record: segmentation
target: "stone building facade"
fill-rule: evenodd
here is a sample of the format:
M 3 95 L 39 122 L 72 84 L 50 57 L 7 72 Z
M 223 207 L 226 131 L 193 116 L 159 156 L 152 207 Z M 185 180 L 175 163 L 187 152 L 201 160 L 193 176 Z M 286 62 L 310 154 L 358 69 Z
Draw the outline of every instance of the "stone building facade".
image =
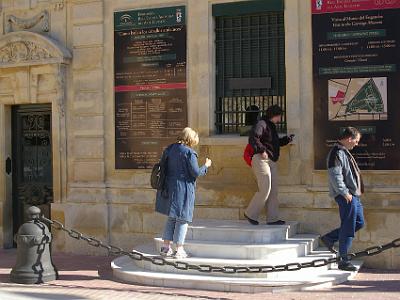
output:
M 207 177 L 199 179 L 195 218 L 216 219 L 243 219 L 243 211 L 257 187 L 251 171 L 241 157 L 248 138 L 237 135 L 217 135 L 215 128 L 215 57 L 213 4 L 239 2 L 235 0 L 102 0 L 1 0 L 0 6 L 0 242 L 3 247 L 11 247 L 17 215 L 13 211 L 15 186 L 10 159 L 15 165 L 13 144 L 18 138 L 13 122 L 15 106 L 51 104 L 51 166 L 52 190 L 50 215 L 67 226 L 121 247 L 130 249 L 150 240 L 162 230 L 165 219 L 154 212 L 155 191 L 150 188 L 149 181 L 150 170 L 115 169 L 114 74 L 114 12 L 118 11 L 182 5 L 187 8 L 187 62 L 188 124 L 200 132 L 199 152 L 201 162 L 207 156 L 213 160 L 213 165 Z M 296 142 L 284 148 L 279 163 L 280 202 L 283 219 L 299 221 L 304 232 L 323 233 L 339 224 L 336 203 L 328 197 L 326 171 L 314 171 L 312 58 L 311 7 L 310 1 L 296 0 L 284 0 L 286 102 L 287 131 L 296 134 Z M 400 217 L 400 171 L 366 171 L 365 175 L 366 193 L 364 201 L 367 226 L 356 237 L 354 247 L 358 249 L 390 241 L 398 237 L 398 221 Z M 55 231 L 54 250 L 77 253 L 105 254 L 99 250 Z M 400 268 L 399 250 L 391 250 L 366 260 L 366 265 L 371 267 Z

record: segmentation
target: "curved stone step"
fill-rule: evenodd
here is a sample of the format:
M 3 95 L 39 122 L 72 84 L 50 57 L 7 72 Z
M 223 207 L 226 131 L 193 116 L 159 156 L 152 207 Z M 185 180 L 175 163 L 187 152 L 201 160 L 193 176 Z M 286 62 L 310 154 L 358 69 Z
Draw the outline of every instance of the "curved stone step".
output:
M 166 258 L 170 261 L 178 261 L 198 265 L 208 265 L 220 267 L 229 266 L 243 266 L 247 267 L 256 266 L 273 266 L 291 263 L 302 263 L 309 262 L 316 259 L 328 259 L 334 257 L 332 253 L 324 251 L 316 251 L 311 254 L 304 257 L 299 257 L 292 261 L 288 261 L 286 258 L 282 258 L 270 260 L 261 259 L 257 260 L 225 259 L 208 258 L 198 257 L 191 257 L 183 259 Z M 183 270 L 177 269 L 172 266 L 164 265 L 155 265 L 148 261 L 139 261 L 131 260 L 135 264 L 139 267 L 145 270 L 157 272 L 175 273 L 199 275 L 199 271 L 193 270 Z M 226 274 L 218 272 L 206 273 L 206 275 L 211 276 L 237 277 L 250 278 L 275 278 L 286 276 L 287 272 L 265 273 L 240 273 Z M 144 254 L 150 256 L 158 256 L 149 244 L 147 251 L 140 251 Z M 315 272 L 314 268 L 306 268 L 298 271 L 299 276 L 306 274 Z M 332 268 L 332 264 L 318 268 L 327 270 Z M 131 259 L 127 257 L 126 263 Z M 337 266 L 334 263 L 333 266 Z
M 187 253 L 194 257 L 215 258 L 244 259 L 275 259 L 282 256 L 288 259 L 293 259 L 308 254 L 316 246 L 318 234 L 313 237 L 315 238 L 293 238 L 276 243 L 262 244 L 241 244 L 221 241 L 189 240 L 186 241 L 184 246 Z M 162 238 L 155 238 L 156 249 L 160 249 L 163 243 Z
M 243 259 L 270 259 L 277 258 L 281 256 L 284 256 L 288 258 L 294 258 L 305 255 L 306 249 L 304 245 L 297 243 L 292 243 L 266 244 L 244 245 L 237 244 L 226 242 L 191 241 L 187 241 L 185 244 L 185 249 L 188 254 L 195 257 L 216 258 Z M 157 249 L 161 248 L 162 240 L 158 238 L 156 239 Z
M 124 281 L 147 285 L 165 287 L 184 288 L 210 290 L 230 292 L 242 292 L 249 293 L 305 290 L 322 287 L 327 287 L 344 282 L 352 278 L 358 272 L 348 272 L 335 269 L 329 270 L 316 268 L 314 272 L 300 276 L 295 271 L 291 272 L 285 272 L 285 279 L 247 278 L 218 277 L 206 275 L 202 273 L 198 275 L 160 272 L 144 270 L 133 263 L 131 259 L 127 257 L 119 257 L 111 263 L 114 276 Z M 361 262 L 353 262 L 359 267 Z
M 187 240 L 210 241 L 223 241 L 235 243 L 239 243 L 262 244 L 278 242 L 283 240 L 296 234 L 298 226 L 298 222 L 289 222 L 285 225 L 269 225 L 261 224 L 257 226 L 251 225 L 247 221 L 239 220 L 197 220 L 189 225 L 186 237 Z
M 318 234 L 304 234 L 294 235 L 297 231 L 297 222 L 291 222 L 287 225 L 275 226 L 264 225 L 252 226 L 245 221 L 209 220 L 198 220 L 189 227 L 185 248 L 193 257 L 178 261 L 199 265 L 228 266 L 283 265 L 289 263 L 309 262 L 315 259 L 325 259 L 335 256 L 326 251 L 312 251 L 318 247 Z M 127 257 L 120 257 L 112 262 L 114 276 L 127 281 L 155 286 L 200 289 L 249 293 L 270 291 L 290 291 L 308 289 L 340 283 L 349 279 L 354 273 L 337 270 L 336 264 L 317 268 L 307 268 L 297 271 L 291 271 L 255 274 L 240 273 L 240 274 L 207 273 L 194 270 L 179 270 L 170 266 L 160 266 L 144 261 L 135 261 Z M 162 242 L 161 238 L 156 238 L 154 244 L 137 249 L 145 254 L 157 254 Z

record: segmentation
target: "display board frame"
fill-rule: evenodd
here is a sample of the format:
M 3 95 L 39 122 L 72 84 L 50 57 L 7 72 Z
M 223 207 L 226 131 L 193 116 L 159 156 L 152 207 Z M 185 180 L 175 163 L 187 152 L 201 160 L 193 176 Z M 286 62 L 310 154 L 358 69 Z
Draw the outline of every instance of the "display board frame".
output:
M 188 123 L 187 100 L 187 52 L 186 9 L 185 5 L 159 8 L 132 10 L 114 12 L 114 92 L 115 110 L 114 114 L 115 128 L 115 169 L 150 169 L 159 159 L 166 146 L 175 141 L 180 132 Z
M 358 128 L 362 134 L 361 142 L 352 152 L 362 170 L 400 170 L 400 123 L 398 122 L 400 114 L 400 76 L 399 72 L 400 52 L 400 1 L 350 0 L 311 0 L 312 10 L 313 57 L 314 127 L 314 169 L 319 170 L 326 169 L 326 157 L 330 148 L 337 142 L 337 138 L 344 127 L 351 126 Z

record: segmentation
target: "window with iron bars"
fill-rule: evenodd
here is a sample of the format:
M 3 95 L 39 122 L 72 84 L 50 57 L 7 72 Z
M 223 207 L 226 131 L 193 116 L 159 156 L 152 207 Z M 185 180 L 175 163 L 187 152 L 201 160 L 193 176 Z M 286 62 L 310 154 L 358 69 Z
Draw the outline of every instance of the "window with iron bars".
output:
M 283 11 L 273 11 L 256 14 L 235 16 L 215 16 L 216 34 L 215 44 L 216 48 L 216 133 L 221 134 L 229 134 L 246 133 L 256 121 L 266 110 L 270 105 L 277 104 L 286 112 L 285 83 L 285 40 Z M 284 114 L 281 121 L 277 126 L 279 132 L 285 133 L 287 128 L 286 121 L 286 114 Z

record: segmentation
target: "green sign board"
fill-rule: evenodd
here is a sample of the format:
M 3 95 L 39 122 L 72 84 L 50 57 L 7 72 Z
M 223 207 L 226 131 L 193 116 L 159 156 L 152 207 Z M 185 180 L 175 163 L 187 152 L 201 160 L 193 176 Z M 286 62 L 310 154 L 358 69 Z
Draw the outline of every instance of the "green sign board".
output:
M 185 24 L 185 13 L 184 15 L 185 7 L 183 6 L 176 7 L 168 7 L 152 9 L 142 10 L 136 10 L 116 12 L 114 14 L 114 27 L 116 31 L 120 30 L 139 29 L 145 29 L 157 27 L 173 26 L 178 25 Z
M 114 17 L 114 81 L 115 111 L 115 169 L 150 169 L 160 159 L 163 149 L 174 141 L 182 129 L 187 126 L 187 90 L 186 67 L 187 56 L 185 13 L 185 6 L 171 7 L 115 12 Z

